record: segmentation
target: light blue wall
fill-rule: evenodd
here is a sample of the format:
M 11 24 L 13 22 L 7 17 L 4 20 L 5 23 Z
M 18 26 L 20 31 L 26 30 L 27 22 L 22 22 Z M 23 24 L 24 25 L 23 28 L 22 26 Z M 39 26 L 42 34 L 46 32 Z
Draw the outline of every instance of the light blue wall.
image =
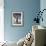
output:
M 43 12 L 42 18 L 43 16 L 43 23 L 41 20 L 40 25 L 41 25 L 46 27 L 46 10 Z M 40 10 L 43 11 L 41 10 L 46 9 L 46 4 L 46 0 L 41 0 L 40 3 Z
M 5 7 L 4 12 L 4 27 L 5 25 L 4 29 L 5 27 L 4 32 L 5 30 L 4 36 L 5 34 L 5 40 L 10 41 L 17 41 L 21 38 L 25 36 L 30 30 L 31 32 L 32 25 L 32 21 L 35 16 L 36 18 L 36 14 L 35 14 L 38 10 L 39 12 L 40 6 L 40 0 L 5 0 L 4 3 L 5 1 L 4 5 L 5 5 L 4 9 Z M 13 10 L 14 11 L 23 11 L 24 13 L 24 27 L 13 27 L 11 24 L 11 18 Z

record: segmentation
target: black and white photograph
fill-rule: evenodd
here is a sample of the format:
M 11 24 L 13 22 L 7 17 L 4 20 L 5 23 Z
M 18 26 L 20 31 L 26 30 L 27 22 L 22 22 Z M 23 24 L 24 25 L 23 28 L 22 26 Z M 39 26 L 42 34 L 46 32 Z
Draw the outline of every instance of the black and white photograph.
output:
M 23 12 L 12 12 L 12 25 L 17 26 L 22 26 L 23 24 Z

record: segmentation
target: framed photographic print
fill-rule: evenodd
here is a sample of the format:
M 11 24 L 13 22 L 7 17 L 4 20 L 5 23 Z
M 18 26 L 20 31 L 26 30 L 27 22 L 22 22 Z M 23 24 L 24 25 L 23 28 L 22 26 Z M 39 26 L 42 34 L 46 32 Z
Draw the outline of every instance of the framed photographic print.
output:
M 23 26 L 23 12 L 12 12 L 12 25 L 15 26 Z

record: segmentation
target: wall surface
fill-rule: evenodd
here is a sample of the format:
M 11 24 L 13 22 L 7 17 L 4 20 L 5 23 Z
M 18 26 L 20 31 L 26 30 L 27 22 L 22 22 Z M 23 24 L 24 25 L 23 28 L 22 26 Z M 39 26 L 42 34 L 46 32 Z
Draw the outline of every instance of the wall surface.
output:
M 17 41 L 21 38 L 25 36 L 29 31 L 31 31 L 32 26 L 32 22 L 35 16 L 36 17 L 38 15 L 34 14 L 39 11 L 40 7 L 40 0 L 5 0 L 4 3 L 5 1 L 4 6 L 5 4 L 4 9 L 4 28 L 5 26 L 4 30 L 5 40 L 10 41 Z M 11 23 L 11 18 L 13 10 L 14 11 L 23 11 L 24 13 L 24 26 L 22 27 L 13 27 Z
M 41 20 L 40 25 L 41 25 L 46 27 L 46 10 L 44 10 L 42 17 L 43 17 L 43 23 Z M 42 11 L 44 9 L 46 9 L 46 0 L 40 0 L 40 10 Z

